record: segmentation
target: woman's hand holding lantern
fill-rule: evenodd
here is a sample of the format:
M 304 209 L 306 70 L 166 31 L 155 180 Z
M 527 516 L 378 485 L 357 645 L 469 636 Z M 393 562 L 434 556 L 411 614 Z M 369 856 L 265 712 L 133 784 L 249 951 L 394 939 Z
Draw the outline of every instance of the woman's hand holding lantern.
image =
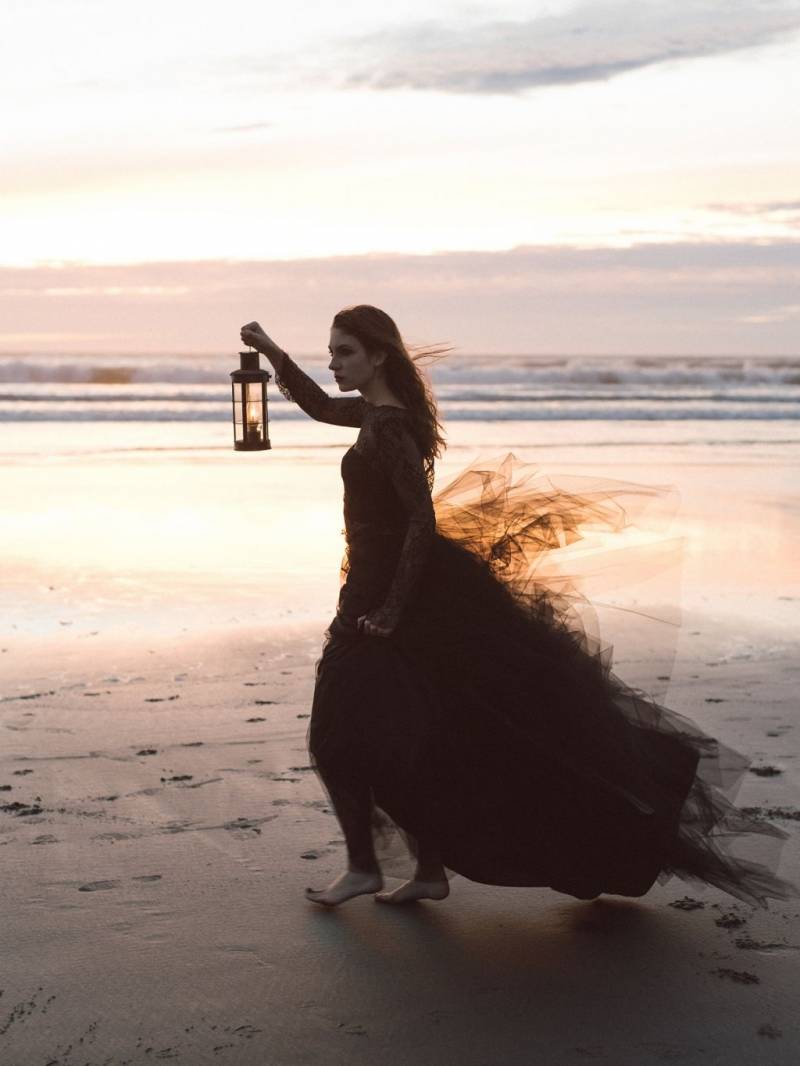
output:
M 253 321 L 241 327 L 240 336 L 243 343 L 251 347 L 264 354 L 267 354 L 270 348 L 276 347 L 257 321 Z

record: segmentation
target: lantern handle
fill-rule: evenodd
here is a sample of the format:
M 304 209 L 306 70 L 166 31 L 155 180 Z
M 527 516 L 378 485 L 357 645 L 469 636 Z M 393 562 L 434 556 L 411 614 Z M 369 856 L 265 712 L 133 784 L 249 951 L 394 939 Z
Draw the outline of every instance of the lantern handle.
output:
M 246 351 L 239 352 L 240 358 L 240 367 L 242 371 L 251 372 L 257 372 L 260 370 L 259 357 L 259 353 L 251 347 Z

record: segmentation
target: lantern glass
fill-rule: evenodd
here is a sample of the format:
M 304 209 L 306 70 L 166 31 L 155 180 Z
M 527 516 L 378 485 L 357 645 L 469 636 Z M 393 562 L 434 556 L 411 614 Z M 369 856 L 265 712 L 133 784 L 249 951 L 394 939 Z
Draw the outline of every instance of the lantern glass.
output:
M 264 412 L 265 406 L 264 389 L 262 383 L 240 383 L 234 386 L 234 419 L 235 441 L 244 445 L 257 447 L 262 445 L 264 440 Z

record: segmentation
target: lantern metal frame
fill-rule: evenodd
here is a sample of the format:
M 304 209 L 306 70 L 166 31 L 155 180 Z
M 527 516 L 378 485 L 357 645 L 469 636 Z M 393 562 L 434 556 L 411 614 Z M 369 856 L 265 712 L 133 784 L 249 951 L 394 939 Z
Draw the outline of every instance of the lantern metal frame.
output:
M 268 403 L 266 386 L 272 377 L 270 373 L 260 368 L 258 351 L 239 352 L 240 360 L 240 368 L 231 372 L 232 406 L 234 441 L 234 450 L 255 451 L 271 449 L 268 431 Z M 259 417 L 255 419 L 247 416 L 254 405 Z M 242 433 L 241 440 L 237 436 L 237 428 L 241 424 Z M 237 413 L 241 413 L 241 418 L 237 420 Z

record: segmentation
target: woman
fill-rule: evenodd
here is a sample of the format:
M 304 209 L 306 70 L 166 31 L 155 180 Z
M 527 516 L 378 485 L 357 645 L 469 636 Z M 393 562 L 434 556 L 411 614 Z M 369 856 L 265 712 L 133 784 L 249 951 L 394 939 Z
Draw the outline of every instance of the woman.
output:
M 610 670 L 610 651 L 589 635 L 570 582 L 543 577 L 543 562 L 580 536 L 584 524 L 615 531 L 626 525 L 619 497 L 625 493 L 635 505 L 659 494 L 659 488 L 596 480 L 579 494 L 521 477 L 513 456 L 494 466 L 474 464 L 432 500 L 434 462 L 444 444 L 433 399 L 393 320 L 379 308 L 360 304 L 337 313 L 330 332 L 330 368 L 341 392 L 360 392 L 359 398 L 330 398 L 253 321 L 241 329 L 241 340 L 268 356 L 283 394 L 316 420 L 359 428 L 357 441 L 342 457 L 346 550 L 338 605 L 319 660 L 308 737 L 310 759 L 330 798 L 345 836 L 349 868 L 323 890 L 306 889 L 307 899 L 329 907 L 366 892 L 385 904 L 446 898 L 453 872 L 487 884 L 545 886 L 586 900 L 604 893 L 638 896 L 673 874 L 710 883 L 753 904 L 798 894 L 769 867 L 729 855 L 728 844 L 782 840 L 787 834 L 768 823 L 748 818 L 722 794 L 739 780 L 748 762 L 675 713 L 622 681 Z M 393 891 L 385 891 L 376 849 L 389 856 L 393 830 L 399 832 L 417 863 L 413 876 Z

